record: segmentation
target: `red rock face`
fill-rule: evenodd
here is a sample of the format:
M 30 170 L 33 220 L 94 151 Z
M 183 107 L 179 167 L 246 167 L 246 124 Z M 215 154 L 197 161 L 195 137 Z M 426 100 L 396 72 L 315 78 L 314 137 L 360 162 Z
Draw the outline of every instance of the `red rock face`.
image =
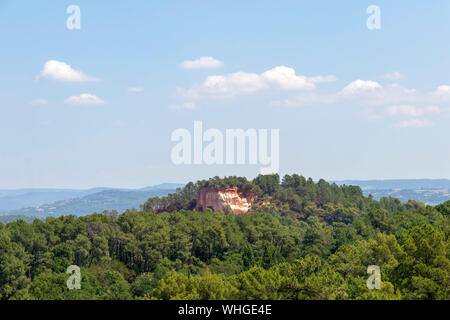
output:
M 237 187 L 222 188 L 208 187 L 200 187 L 197 201 L 196 210 L 202 211 L 208 208 L 213 209 L 211 210 L 216 211 L 220 209 L 224 211 L 231 210 L 232 213 L 239 214 L 248 213 L 251 207 L 255 200 L 254 194 L 250 193 L 245 195 L 240 192 Z

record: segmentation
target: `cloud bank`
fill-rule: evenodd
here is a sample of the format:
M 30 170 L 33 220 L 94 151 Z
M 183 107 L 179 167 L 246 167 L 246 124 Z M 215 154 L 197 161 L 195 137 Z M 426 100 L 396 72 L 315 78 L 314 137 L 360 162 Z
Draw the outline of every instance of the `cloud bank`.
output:
M 316 89 L 316 83 L 333 82 L 338 79 L 333 75 L 312 77 L 308 77 L 301 75 L 296 75 L 295 69 L 284 66 L 278 66 L 260 74 L 255 73 L 241 72 L 232 73 L 224 75 L 220 75 L 208 76 L 202 84 L 195 85 L 188 89 L 181 88 L 177 88 L 177 93 L 184 97 L 193 99 L 208 98 L 230 98 L 238 95 L 247 94 L 252 94 L 267 90 L 285 90 L 289 91 L 302 90 L 311 90 Z

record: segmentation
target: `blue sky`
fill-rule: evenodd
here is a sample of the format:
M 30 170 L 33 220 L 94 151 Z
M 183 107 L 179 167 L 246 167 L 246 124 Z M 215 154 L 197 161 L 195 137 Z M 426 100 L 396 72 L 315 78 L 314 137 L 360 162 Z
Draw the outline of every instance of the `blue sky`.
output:
M 280 174 L 298 173 L 320 179 L 450 178 L 450 41 L 450 1 L 363 1 L 131 1 L 42 1 L 0 0 L 0 188 L 47 187 L 83 188 L 96 186 L 139 187 L 165 182 L 185 182 L 218 175 L 242 175 L 253 177 L 259 173 L 259 165 L 173 165 L 169 154 L 175 143 L 170 140 L 171 133 L 178 128 L 193 130 L 194 120 L 202 120 L 204 128 L 280 129 Z M 67 7 L 72 4 L 81 7 L 81 30 L 70 30 L 66 28 Z M 381 30 L 370 30 L 366 27 L 367 7 L 374 4 L 381 8 Z M 186 68 L 186 61 L 196 61 L 201 68 Z M 218 78 L 221 83 L 212 88 L 207 85 Z

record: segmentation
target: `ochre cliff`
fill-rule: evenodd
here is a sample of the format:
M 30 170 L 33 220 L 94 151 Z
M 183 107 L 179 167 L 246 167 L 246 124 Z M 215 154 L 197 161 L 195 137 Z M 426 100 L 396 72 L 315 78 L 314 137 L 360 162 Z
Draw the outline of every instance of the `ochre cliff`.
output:
M 212 209 L 214 212 L 220 209 L 225 212 L 230 211 L 233 213 L 238 214 L 248 213 L 256 199 L 255 194 L 251 192 L 243 193 L 236 187 L 219 188 L 213 187 L 200 187 L 199 189 L 196 210 L 202 211 L 208 208 Z

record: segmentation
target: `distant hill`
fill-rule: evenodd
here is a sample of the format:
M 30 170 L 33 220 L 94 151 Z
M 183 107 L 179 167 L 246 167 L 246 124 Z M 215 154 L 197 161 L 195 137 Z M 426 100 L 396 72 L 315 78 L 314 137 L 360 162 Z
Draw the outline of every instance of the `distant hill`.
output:
M 174 183 L 163 183 L 158 185 L 147 187 L 145 187 L 137 190 L 142 191 L 146 191 L 163 190 L 177 190 L 175 189 L 184 187 L 184 184 Z
M 393 190 L 371 189 L 365 189 L 363 192 L 367 197 L 370 193 L 376 201 L 383 197 L 392 197 L 397 198 L 403 202 L 407 202 L 409 200 L 413 200 L 417 201 L 422 202 L 429 205 L 437 205 L 449 200 L 450 200 L 450 189 L 415 189 Z
M 160 189 L 151 191 L 134 191 L 112 190 L 106 190 L 82 197 L 58 201 L 50 204 L 46 204 L 35 207 L 24 208 L 8 212 L 9 215 L 22 215 L 40 217 L 56 216 L 74 214 L 72 215 L 80 216 L 96 212 L 100 213 L 104 211 L 109 211 L 116 210 L 120 213 L 128 209 L 139 209 L 142 204 L 150 197 L 164 196 L 171 192 L 175 192 L 175 189 Z
M 56 201 L 79 197 L 80 197 L 95 193 L 108 189 L 109 188 L 94 188 L 85 190 L 69 189 L 28 189 L 6 190 L 0 190 L 0 212 L 5 212 L 26 207 L 36 206 L 47 203 L 51 203 Z
M 82 197 L 103 191 L 110 190 L 133 191 L 144 191 L 167 190 L 174 190 L 179 187 L 183 187 L 183 184 L 171 183 L 163 183 L 163 184 L 136 189 L 113 188 L 99 187 L 88 189 L 51 189 L 47 188 L 37 189 L 26 189 L 4 190 L 0 190 L 0 214 L 23 208 L 35 207 L 59 201 Z
M 360 186 L 363 190 L 368 189 L 401 190 L 426 189 L 450 189 L 450 179 L 393 179 L 391 180 L 352 180 L 330 181 L 340 185 L 356 185 Z
M 419 201 L 429 205 L 436 205 L 444 202 L 450 200 L 450 180 L 446 179 L 399 179 L 395 180 L 353 180 L 333 181 L 339 185 L 359 185 L 367 197 L 370 193 L 376 201 L 383 197 L 392 197 L 397 198 L 403 202 L 407 202 L 409 200 Z
M 32 223 L 37 217 L 21 215 L 7 215 L 3 216 L 0 216 L 0 223 L 6 224 L 10 222 L 13 222 L 19 220 L 23 220 L 28 223 Z
M 172 183 L 166 183 L 139 189 L 126 189 L 96 188 L 85 190 L 53 189 L 32 189 L 10 190 L 0 190 L 0 205 L 3 204 L 2 210 L 0 210 L 0 222 L 5 223 L 19 219 L 31 221 L 35 218 L 44 218 L 50 216 L 56 216 L 72 214 L 78 216 L 89 214 L 96 212 L 98 213 L 115 210 L 120 213 L 128 209 L 138 209 L 148 198 L 164 196 L 170 193 L 175 192 L 177 188 L 185 185 Z M 4 209 L 12 207 L 14 209 Z

